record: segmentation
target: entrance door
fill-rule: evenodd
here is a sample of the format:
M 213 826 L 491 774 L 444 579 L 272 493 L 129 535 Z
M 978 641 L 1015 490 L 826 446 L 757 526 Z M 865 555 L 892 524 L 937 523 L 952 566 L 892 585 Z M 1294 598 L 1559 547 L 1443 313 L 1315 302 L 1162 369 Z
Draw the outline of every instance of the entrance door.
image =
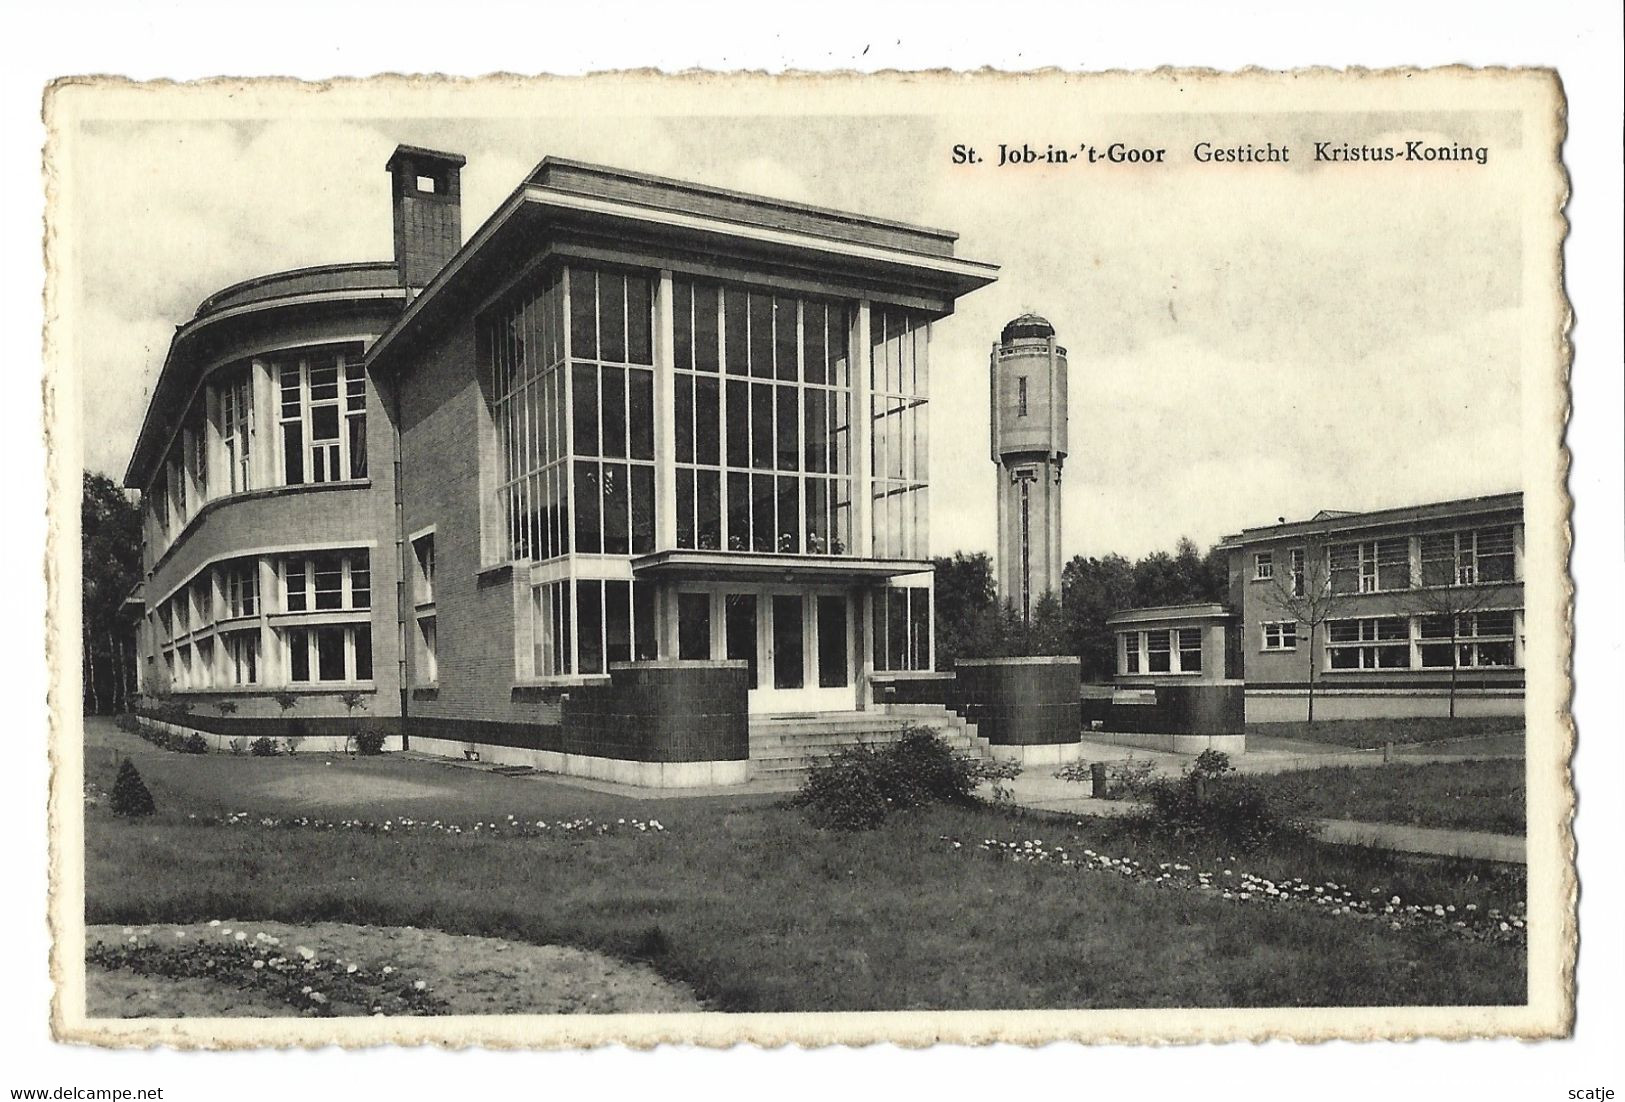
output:
M 850 591 L 811 587 L 750 586 L 712 592 L 709 603 L 698 591 L 679 595 L 679 640 L 681 657 L 699 657 L 701 642 L 710 633 L 712 656 L 745 661 L 749 670 L 749 709 L 753 714 L 855 709 L 856 705 L 852 599 Z M 721 630 L 709 632 L 712 622 Z

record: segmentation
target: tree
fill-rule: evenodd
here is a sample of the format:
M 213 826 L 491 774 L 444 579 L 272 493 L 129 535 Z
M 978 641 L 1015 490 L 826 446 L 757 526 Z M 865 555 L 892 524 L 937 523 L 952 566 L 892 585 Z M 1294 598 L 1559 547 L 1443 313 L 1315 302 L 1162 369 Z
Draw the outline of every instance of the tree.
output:
M 1302 547 L 1285 550 L 1285 561 L 1275 562 L 1271 578 L 1262 599 L 1266 606 L 1308 628 L 1307 664 L 1308 723 L 1313 725 L 1315 690 L 1319 671 L 1316 659 L 1316 640 L 1323 625 L 1340 612 L 1346 603 L 1345 596 L 1333 585 L 1329 542 L 1324 531 L 1306 536 Z
M 1082 675 L 1085 681 L 1109 681 L 1116 673 L 1116 640 L 1106 621 L 1111 615 L 1134 604 L 1134 565 L 1121 555 L 1112 554 L 1099 558 L 1073 557 L 1062 570 L 1062 601 L 1071 649 L 1080 659 Z
M 938 668 L 950 668 L 958 658 L 994 655 L 1002 649 L 1002 635 L 992 561 L 987 554 L 957 552 L 951 557 L 938 557 L 933 560 L 935 571 L 935 651 Z
M 126 709 L 134 685 L 134 631 L 140 614 L 125 604 L 141 577 L 141 520 L 139 508 L 112 479 L 100 473 L 84 472 L 81 511 L 83 678 L 86 704 L 92 712 Z
M 1422 577 L 1412 580 L 1417 605 L 1424 613 L 1422 626 L 1424 667 L 1437 668 L 1438 663 L 1426 660 L 1447 645 L 1450 678 L 1448 716 L 1456 719 L 1458 681 L 1464 653 L 1485 646 L 1472 642 L 1480 632 L 1463 633 L 1463 626 L 1483 611 L 1497 607 L 1508 608 L 1517 603 L 1509 587 L 1514 584 L 1512 538 L 1508 528 L 1504 553 L 1491 556 L 1478 555 L 1480 533 L 1470 533 L 1475 542 L 1471 551 L 1457 546 L 1457 533 L 1418 532 Z M 1509 652 L 1505 659 L 1509 666 L 1513 657 Z
M 155 813 L 155 802 L 131 759 L 126 756 L 121 764 L 110 799 L 111 810 L 116 814 L 127 817 L 142 817 Z

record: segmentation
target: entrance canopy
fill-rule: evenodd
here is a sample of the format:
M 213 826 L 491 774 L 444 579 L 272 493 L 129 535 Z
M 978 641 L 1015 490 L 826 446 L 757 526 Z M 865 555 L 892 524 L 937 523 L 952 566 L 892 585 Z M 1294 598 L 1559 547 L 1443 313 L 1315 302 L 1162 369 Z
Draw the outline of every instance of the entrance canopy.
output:
M 655 579 L 778 582 L 842 582 L 861 583 L 932 570 L 931 563 L 923 560 L 899 559 L 851 558 L 759 552 L 686 550 L 665 550 L 633 559 L 631 565 L 634 577 Z

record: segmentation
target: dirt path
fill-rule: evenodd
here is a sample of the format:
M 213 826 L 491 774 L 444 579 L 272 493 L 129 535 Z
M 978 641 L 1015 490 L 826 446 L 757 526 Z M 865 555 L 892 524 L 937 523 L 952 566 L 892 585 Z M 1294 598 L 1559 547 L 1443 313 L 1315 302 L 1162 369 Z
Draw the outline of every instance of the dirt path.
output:
M 387 964 L 406 979 L 423 981 L 447 1006 L 447 1013 L 458 1015 L 681 1012 L 704 1009 L 689 991 L 658 976 L 652 969 L 579 949 L 452 934 L 410 927 L 370 927 L 331 923 L 296 926 L 281 923 L 223 921 L 218 924 L 160 924 L 134 927 L 92 926 L 87 931 L 88 942 L 118 945 L 134 938 L 157 947 L 234 939 L 238 933 L 275 938 L 290 954 L 303 947 L 321 956 L 375 967 Z M 140 975 L 124 969 L 111 970 L 87 966 L 87 1015 L 95 1017 L 292 1016 L 300 1011 L 262 992 L 240 989 L 208 979 L 177 979 Z

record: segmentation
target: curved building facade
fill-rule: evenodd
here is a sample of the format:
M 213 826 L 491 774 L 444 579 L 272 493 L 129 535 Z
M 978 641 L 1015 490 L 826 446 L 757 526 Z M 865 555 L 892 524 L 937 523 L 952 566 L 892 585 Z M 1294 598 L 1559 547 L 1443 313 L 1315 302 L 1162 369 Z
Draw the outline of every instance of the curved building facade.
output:
M 389 163 L 395 180 L 396 260 L 326 265 L 256 276 L 210 295 L 175 333 L 125 475 L 125 485 L 142 492 L 144 613 L 139 634 L 141 691 L 168 700 L 171 719 L 224 740 L 265 735 L 331 745 L 369 725 L 396 731 L 402 683 L 397 623 L 396 453 L 394 420 L 364 365 L 367 349 L 400 315 L 431 253 L 444 262 L 456 248 L 455 181 L 460 158 L 407 149 Z M 403 218 L 402 179 L 433 184 L 439 178 L 437 219 Z
M 1067 377 L 1066 350 L 1057 344 L 1054 326 L 1038 315 L 1026 314 L 1006 324 L 990 355 L 991 458 L 997 466 L 997 577 L 1001 599 L 1029 621 L 1036 603 L 1047 593 L 1060 594 L 1062 564 L 1061 477 L 1068 446 Z

